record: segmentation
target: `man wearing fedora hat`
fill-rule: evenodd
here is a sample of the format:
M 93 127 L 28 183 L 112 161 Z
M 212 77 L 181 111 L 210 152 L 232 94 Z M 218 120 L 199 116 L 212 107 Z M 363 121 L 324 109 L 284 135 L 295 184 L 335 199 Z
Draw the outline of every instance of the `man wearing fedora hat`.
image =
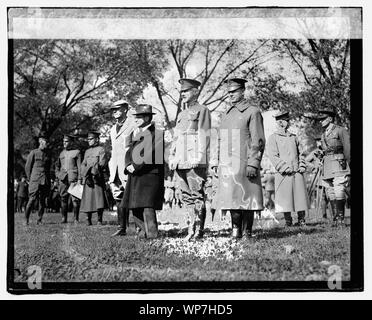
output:
M 158 230 L 156 214 L 156 210 L 162 210 L 164 195 L 164 155 L 163 151 L 164 145 L 164 136 L 163 131 L 157 129 L 152 121 L 153 114 L 151 105 L 142 104 L 137 106 L 134 115 L 137 126 L 136 130 L 132 133 L 131 143 L 126 154 L 126 162 L 125 173 L 129 175 L 120 206 L 125 210 L 132 210 L 133 218 L 138 230 L 144 231 L 146 238 L 156 238 L 158 235 Z
M 99 145 L 99 138 L 100 132 L 96 131 L 90 131 L 88 134 L 88 143 L 89 147 L 84 154 L 84 159 L 81 165 L 81 172 L 83 188 L 83 191 L 80 208 L 80 212 L 86 212 L 88 225 L 92 225 L 92 213 L 97 211 L 98 219 L 97 225 L 103 225 L 103 211 L 107 204 L 107 201 L 105 193 L 105 175 L 107 163 L 107 159 L 105 151 L 103 147 Z
M 333 123 L 336 115 L 334 111 L 329 109 L 320 110 L 319 119 L 324 130 L 321 140 L 324 154 L 323 161 L 323 181 L 327 186 L 325 190 L 332 206 L 337 209 L 333 216 L 334 226 L 344 225 L 345 205 L 347 188 L 350 182 L 350 140 L 348 131 L 344 128 Z
M 25 212 L 25 222 L 27 226 L 29 223 L 29 219 L 34 202 L 39 198 L 39 207 L 37 224 L 41 225 L 46 203 L 46 198 L 48 197 L 50 188 L 50 175 L 51 159 L 47 147 L 48 140 L 44 132 L 41 132 L 38 138 L 39 146 L 38 148 L 31 151 L 27 158 L 25 169 L 26 174 L 29 181 L 29 198 Z
M 252 229 L 254 217 L 254 212 L 263 210 L 263 195 L 260 172 L 260 167 L 265 145 L 265 140 L 263 123 L 263 119 L 259 108 L 244 97 L 246 80 L 239 78 L 233 78 L 225 81 L 227 88 L 229 100 L 229 104 L 221 119 L 221 124 L 218 131 L 218 140 L 216 151 L 211 162 L 211 166 L 216 172 L 218 167 L 219 186 L 217 193 L 217 207 L 223 211 L 230 211 L 232 224 L 232 238 L 252 237 Z
M 67 134 L 63 135 L 63 146 L 64 148 L 60 154 L 56 164 L 56 176 L 59 181 L 58 189 L 61 199 L 61 205 L 62 223 L 67 223 L 68 213 L 68 205 L 70 194 L 69 196 L 68 190 L 71 184 L 81 183 L 81 154 L 79 149 L 74 146 L 74 142 L 75 136 Z M 73 204 L 74 222 L 78 224 L 79 218 L 79 207 L 80 201 L 78 198 L 71 195 L 72 202 Z
M 170 150 L 169 164 L 170 170 L 176 170 L 178 177 L 179 186 L 182 193 L 182 205 L 186 208 L 187 212 L 188 233 L 187 240 L 203 238 L 204 225 L 206 216 L 204 185 L 207 178 L 210 139 L 211 119 L 210 112 L 208 108 L 198 103 L 197 98 L 199 92 L 198 88 L 201 83 L 196 80 L 183 78 L 178 81 L 181 85 L 181 98 L 186 107 L 178 116 L 175 129 L 174 140 Z
M 118 100 L 110 108 L 112 112 L 115 122 L 110 131 L 110 137 L 112 149 L 109 165 L 110 174 L 109 181 L 110 186 L 114 199 L 116 202 L 119 229 L 112 236 L 121 236 L 126 234 L 126 230 L 129 223 L 129 217 L 128 210 L 123 209 L 120 205 L 121 200 L 123 196 L 125 187 L 127 182 L 127 176 L 124 172 L 126 166 L 125 161 L 126 154 L 129 148 L 131 134 L 136 127 L 133 117 L 128 116 L 129 105 L 127 101 L 123 100 Z
M 287 226 L 292 226 L 292 221 L 291 212 L 297 212 L 298 218 L 298 226 L 305 226 L 305 211 L 309 209 L 309 202 L 307 193 L 305 180 L 303 175 L 306 169 L 305 159 L 300 151 L 300 147 L 299 142 L 296 136 L 288 131 L 289 123 L 289 112 L 283 111 L 274 116 L 277 123 L 277 130 L 268 138 L 267 148 L 268 156 L 276 171 L 275 176 L 275 212 L 283 213 Z

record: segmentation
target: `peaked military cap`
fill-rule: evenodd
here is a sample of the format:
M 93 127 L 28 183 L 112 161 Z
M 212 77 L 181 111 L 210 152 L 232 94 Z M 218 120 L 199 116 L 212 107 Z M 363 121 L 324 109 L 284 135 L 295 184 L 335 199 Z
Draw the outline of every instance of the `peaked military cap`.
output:
M 179 79 L 179 81 L 181 85 L 181 91 L 187 90 L 193 88 L 197 88 L 202 84 L 198 81 L 193 79 L 183 78 Z
M 155 114 L 152 110 L 152 106 L 147 104 L 139 104 L 135 109 L 135 113 L 134 111 L 133 115 L 148 114 Z
M 88 139 L 89 137 L 93 137 L 95 138 L 100 136 L 100 133 L 101 132 L 92 130 L 88 132 Z
M 77 137 L 71 134 L 64 134 L 63 137 L 63 139 L 67 139 L 65 138 L 73 140 Z
M 329 109 L 323 109 L 319 111 L 320 115 L 319 119 L 321 120 L 327 118 L 328 116 L 335 117 L 336 115 L 336 114 L 333 110 Z
M 129 108 L 129 103 L 125 100 L 119 100 L 115 102 L 110 106 L 110 109 L 115 110 L 115 109 L 119 109 L 124 107 Z
M 241 88 L 245 89 L 245 84 L 247 81 L 247 80 L 240 78 L 232 78 L 224 81 L 227 85 L 227 91 L 229 92 L 234 91 Z
M 288 120 L 289 118 L 289 112 L 287 111 L 282 111 L 278 112 L 275 116 L 274 114 L 275 120 Z

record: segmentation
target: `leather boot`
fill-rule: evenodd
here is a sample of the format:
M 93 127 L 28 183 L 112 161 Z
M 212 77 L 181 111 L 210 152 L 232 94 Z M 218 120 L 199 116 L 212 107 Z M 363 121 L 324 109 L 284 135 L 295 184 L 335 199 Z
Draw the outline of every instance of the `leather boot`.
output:
M 193 237 L 195 233 L 196 227 L 196 213 L 194 208 L 187 208 L 188 222 L 187 220 L 188 226 L 188 233 L 185 239 L 186 241 L 190 241 Z
M 87 225 L 90 226 L 92 225 L 92 212 L 88 212 L 87 215 Z
M 206 209 L 204 208 L 197 212 L 196 211 L 197 217 L 195 225 L 195 229 L 194 238 L 196 239 L 200 239 L 203 237 L 204 233 L 204 229 L 206 214 Z
M 232 226 L 232 238 L 236 238 L 235 239 L 243 237 L 242 236 L 242 215 L 240 210 L 230 210 Z
M 97 212 L 97 224 L 99 225 L 103 225 L 103 209 L 98 209 Z
M 284 216 L 286 224 L 287 228 L 288 227 L 292 226 L 292 221 L 291 212 L 284 212 Z
M 78 223 L 79 221 L 79 203 L 77 203 L 75 204 L 74 202 L 73 207 L 74 219 L 74 223 Z
M 43 224 L 42 221 L 43 216 L 45 208 L 45 205 L 40 205 L 38 212 L 38 217 L 37 224 L 39 225 Z
M 298 225 L 300 226 L 304 226 L 306 225 L 305 220 L 305 211 L 299 211 L 297 212 L 298 220 Z
M 61 212 L 62 218 L 61 223 L 67 223 L 68 205 L 67 201 L 62 201 L 61 206 Z
M 331 205 L 331 208 L 333 220 L 335 222 L 337 220 L 338 216 L 337 208 L 337 204 L 336 200 L 332 200 L 330 201 Z
M 336 200 L 337 206 L 337 210 L 338 220 L 340 225 L 344 225 L 345 207 L 345 201 L 344 199 L 342 200 Z
M 140 237 L 145 236 L 145 226 L 144 222 L 143 209 L 139 208 L 135 208 L 137 209 L 132 209 L 132 213 L 133 219 L 135 226 L 136 233 L 137 237 Z
M 28 202 L 26 206 L 25 213 L 25 224 L 28 225 L 29 223 L 29 219 L 32 209 L 33 204 L 32 202 Z
M 156 213 L 154 209 L 152 208 L 144 208 L 143 217 L 144 215 L 144 221 L 146 236 L 148 238 L 157 238 L 158 236 L 158 226 L 157 222 Z
M 254 215 L 255 211 L 251 210 L 243 210 L 241 211 L 242 219 L 242 236 L 244 237 L 251 238 L 252 236 L 252 230 L 254 219 Z
M 126 235 L 126 225 L 124 213 L 125 209 L 119 206 L 117 208 L 118 221 L 119 223 L 119 229 L 111 236 L 122 236 Z

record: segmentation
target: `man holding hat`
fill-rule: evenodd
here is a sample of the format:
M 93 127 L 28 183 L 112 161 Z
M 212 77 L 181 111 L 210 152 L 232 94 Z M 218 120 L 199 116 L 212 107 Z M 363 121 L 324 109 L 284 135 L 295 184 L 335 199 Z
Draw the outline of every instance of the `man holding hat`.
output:
M 137 128 L 132 134 L 132 141 L 126 154 L 126 164 L 125 173 L 128 174 L 128 180 L 124 191 L 124 195 L 120 206 L 125 210 L 132 210 L 134 222 L 140 230 L 144 231 L 147 238 L 156 238 L 158 235 L 158 228 L 156 214 L 156 210 L 162 210 L 164 195 L 164 135 L 163 131 L 157 129 L 152 121 L 153 114 L 151 105 L 142 104 L 137 106 L 134 115 Z
M 289 112 L 286 111 L 278 113 L 275 117 L 277 124 L 277 131 L 269 137 L 267 147 L 268 157 L 276 170 L 275 177 L 275 211 L 284 213 L 284 216 L 287 226 L 292 226 L 292 221 L 291 212 L 297 212 L 298 216 L 298 226 L 305 226 L 305 211 L 309 209 L 309 202 L 307 193 L 305 180 L 303 174 L 306 169 L 305 158 L 301 155 L 299 142 L 296 136 L 288 131 L 289 123 Z
M 58 160 L 56 164 L 56 177 L 58 178 L 59 182 L 58 190 L 61 198 L 61 205 L 62 223 L 67 223 L 69 195 L 68 190 L 71 184 L 81 183 L 81 155 L 80 151 L 73 145 L 75 137 L 66 133 L 63 137 L 63 145 L 64 149 L 60 154 Z M 79 207 L 80 201 L 78 198 L 71 195 L 72 199 L 74 216 L 74 222 L 78 224 L 79 218 Z
M 182 193 L 182 205 L 186 208 L 188 217 L 188 233 L 187 240 L 202 238 L 203 234 L 206 213 L 204 189 L 204 184 L 207 178 L 207 173 L 210 141 L 211 118 L 209 109 L 197 102 L 197 97 L 199 92 L 198 88 L 201 83 L 196 80 L 183 78 L 178 81 L 181 85 L 181 98 L 186 107 L 178 116 L 176 125 L 173 145 L 170 150 L 169 164 L 170 170 L 176 170 L 179 186 Z
M 217 207 L 223 211 L 230 211 L 232 223 L 232 238 L 252 237 L 252 229 L 254 217 L 254 212 L 263 210 L 263 193 L 261 184 L 260 167 L 265 145 L 265 140 L 263 123 L 263 119 L 259 109 L 244 98 L 245 86 L 246 80 L 238 78 L 233 78 L 225 81 L 227 88 L 230 103 L 222 117 L 218 133 L 217 151 L 211 162 L 211 166 L 215 171 L 218 165 L 219 185 L 217 195 L 218 202 Z
M 38 148 L 31 151 L 27 158 L 25 169 L 26 174 L 29 181 L 29 198 L 25 212 L 25 222 L 27 226 L 29 223 L 29 219 L 34 202 L 39 198 L 39 207 L 37 224 L 42 224 L 42 218 L 44 213 L 46 202 L 46 198 L 48 197 L 50 188 L 50 173 L 51 159 L 48 151 L 47 150 L 47 138 L 45 133 L 40 133 L 38 138 L 39 146 Z
M 127 116 L 129 105 L 127 101 L 123 100 L 118 100 L 110 108 L 112 112 L 115 122 L 110 131 L 110 135 L 112 150 L 109 166 L 110 173 L 109 182 L 114 199 L 116 203 L 119 228 L 112 236 L 121 236 L 126 234 L 126 230 L 129 223 L 129 216 L 128 211 L 123 209 L 120 205 L 121 200 L 123 196 L 127 180 L 127 176 L 124 172 L 126 166 L 125 161 L 125 157 L 129 147 L 131 134 L 136 127 L 133 117 L 129 117 Z
M 88 213 L 87 214 L 88 225 L 92 225 L 92 213 L 97 211 L 98 219 L 98 225 L 102 225 L 103 215 L 103 211 L 107 202 L 105 195 L 105 172 L 107 164 L 107 160 L 105 151 L 103 147 L 99 145 L 99 137 L 100 133 L 96 131 L 90 131 L 88 134 L 88 140 L 89 148 L 85 151 L 84 159 L 81 165 L 81 172 L 83 187 L 83 192 L 81 202 L 80 211 Z
M 327 109 L 321 110 L 319 119 L 324 130 L 321 141 L 324 154 L 323 161 L 323 181 L 327 186 L 325 190 L 331 203 L 331 206 L 337 209 L 333 217 L 335 227 L 336 226 L 344 224 L 344 219 L 346 195 L 347 188 L 350 182 L 350 140 L 348 131 L 344 128 L 335 124 L 334 121 L 336 115 L 334 111 Z

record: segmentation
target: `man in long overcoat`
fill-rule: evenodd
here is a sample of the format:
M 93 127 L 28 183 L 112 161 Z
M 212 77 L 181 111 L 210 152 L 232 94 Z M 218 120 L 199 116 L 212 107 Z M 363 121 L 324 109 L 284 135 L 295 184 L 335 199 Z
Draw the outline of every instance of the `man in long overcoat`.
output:
M 276 171 L 275 176 L 275 212 L 284 213 L 287 226 L 292 226 L 292 221 L 291 212 L 298 212 L 298 224 L 301 226 L 305 225 L 305 211 L 309 209 L 309 204 L 305 180 L 303 174 L 306 169 L 305 159 L 300 151 L 299 142 L 296 136 L 288 131 L 289 123 L 289 112 L 281 112 L 275 116 L 277 124 L 277 131 L 269 137 L 267 147 L 268 156 Z
M 51 159 L 48 151 L 47 150 L 47 138 L 45 134 L 41 133 L 38 138 L 39 146 L 38 148 L 31 151 L 27 158 L 25 169 L 26 174 L 29 181 L 29 199 L 26 206 L 25 215 L 26 225 L 29 225 L 29 219 L 34 202 L 39 198 L 39 207 L 37 224 L 42 224 L 42 218 L 44 213 L 46 202 L 46 198 L 48 197 L 50 189 L 50 175 Z
M 68 190 L 71 184 L 81 183 L 82 180 L 81 175 L 81 155 L 80 150 L 73 145 L 75 137 L 71 135 L 65 134 L 63 138 L 63 144 L 64 148 L 61 153 L 56 164 L 56 175 L 59 181 L 58 188 L 61 200 L 61 205 L 62 223 L 67 223 L 68 213 L 68 205 L 70 196 Z M 79 218 L 79 209 L 80 201 L 78 198 L 71 195 L 71 199 L 73 204 L 74 222 L 78 224 Z
M 345 205 L 347 188 L 349 187 L 350 179 L 350 139 L 348 131 L 344 128 L 333 123 L 336 115 L 334 111 L 328 109 L 320 110 L 321 117 L 319 119 L 323 128 L 325 130 L 321 138 L 324 155 L 323 160 L 323 182 L 327 185 L 326 189 L 327 195 L 331 203 L 337 209 L 333 216 L 334 224 L 335 226 L 344 224 Z
M 128 210 L 123 209 L 120 205 L 124 192 L 127 181 L 127 176 L 124 172 L 126 165 L 125 158 L 129 148 L 131 135 L 136 127 L 133 117 L 128 115 L 129 103 L 123 99 L 115 102 L 111 108 L 115 122 L 110 131 L 110 135 L 112 150 L 109 166 L 110 173 L 109 182 L 113 197 L 116 203 L 119 228 L 112 236 L 121 236 L 126 234 L 126 230 L 129 223 L 129 215 Z
M 211 119 L 210 112 L 208 108 L 198 103 L 197 98 L 199 92 L 198 88 L 201 83 L 196 80 L 183 78 L 179 80 L 181 87 L 181 94 L 182 100 L 186 107 L 178 116 L 175 131 L 174 140 L 170 150 L 169 164 L 170 170 L 176 170 L 179 186 L 182 193 L 181 201 L 187 211 L 188 233 L 186 240 L 198 239 L 203 237 L 206 214 L 204 187 L 207 176 L 210 140 Z
M 225 112 L 222 116 L 218 134 L 218 138 L 217 149 L 210 166 L 215 169 L 218 166 L 219 185 L 217 195 L 218 202 L 217 207 L 224 211 L 229 210 L 231 215 L 232 223 L 232 236 L 239 239 L 243 235 L 247 237 L 251 237 L 254 216 L 254 212 L 263 210 L 263 195 L 261 183 L 260 166 L 264 150 L 265 142 L 263 119 L 259 109 L 244 98 L 245 86 L 246 80 L 238 78 L 226 80 L 230 104 Z
M 147 238 L 156 238 L 158 235 L 158 230 L 156 214 L 156 210 L 161 210 L 163 205 L 164 195 L 164 155 L 163 151 L 164 145 L 164 135 L 163 131 L 157 129 L 152 121 L 152 106 L 145 104 L 137 106 L 134 116 L 138 127 L 132 134 L 131 142 L 127 156 L 125 172 L 128 176 L 128 179 L 121 205 L 124 209 L 132 210 L 134 221 L 137 226 L 144 231 Z
M 103 147 L 99 145 L 99 137 L 100 133 L 96 131 L 92 131 L 88 133 L 88 141 L 89 147 L 85 152 L 84 159 L 81 165 L 81 171 L 83 187 L 83 191 L 80 208 L 80 212 L 86 212 L 88 225 L 92 225 L 92 216 L 93 212 L 97 212 L 98 218 L 98 225 L 102 225 L 103 215 L 103 211 L 107 203 L 105 192 L 105 172 L 107 164 L 107 159 L 105 151 Z

